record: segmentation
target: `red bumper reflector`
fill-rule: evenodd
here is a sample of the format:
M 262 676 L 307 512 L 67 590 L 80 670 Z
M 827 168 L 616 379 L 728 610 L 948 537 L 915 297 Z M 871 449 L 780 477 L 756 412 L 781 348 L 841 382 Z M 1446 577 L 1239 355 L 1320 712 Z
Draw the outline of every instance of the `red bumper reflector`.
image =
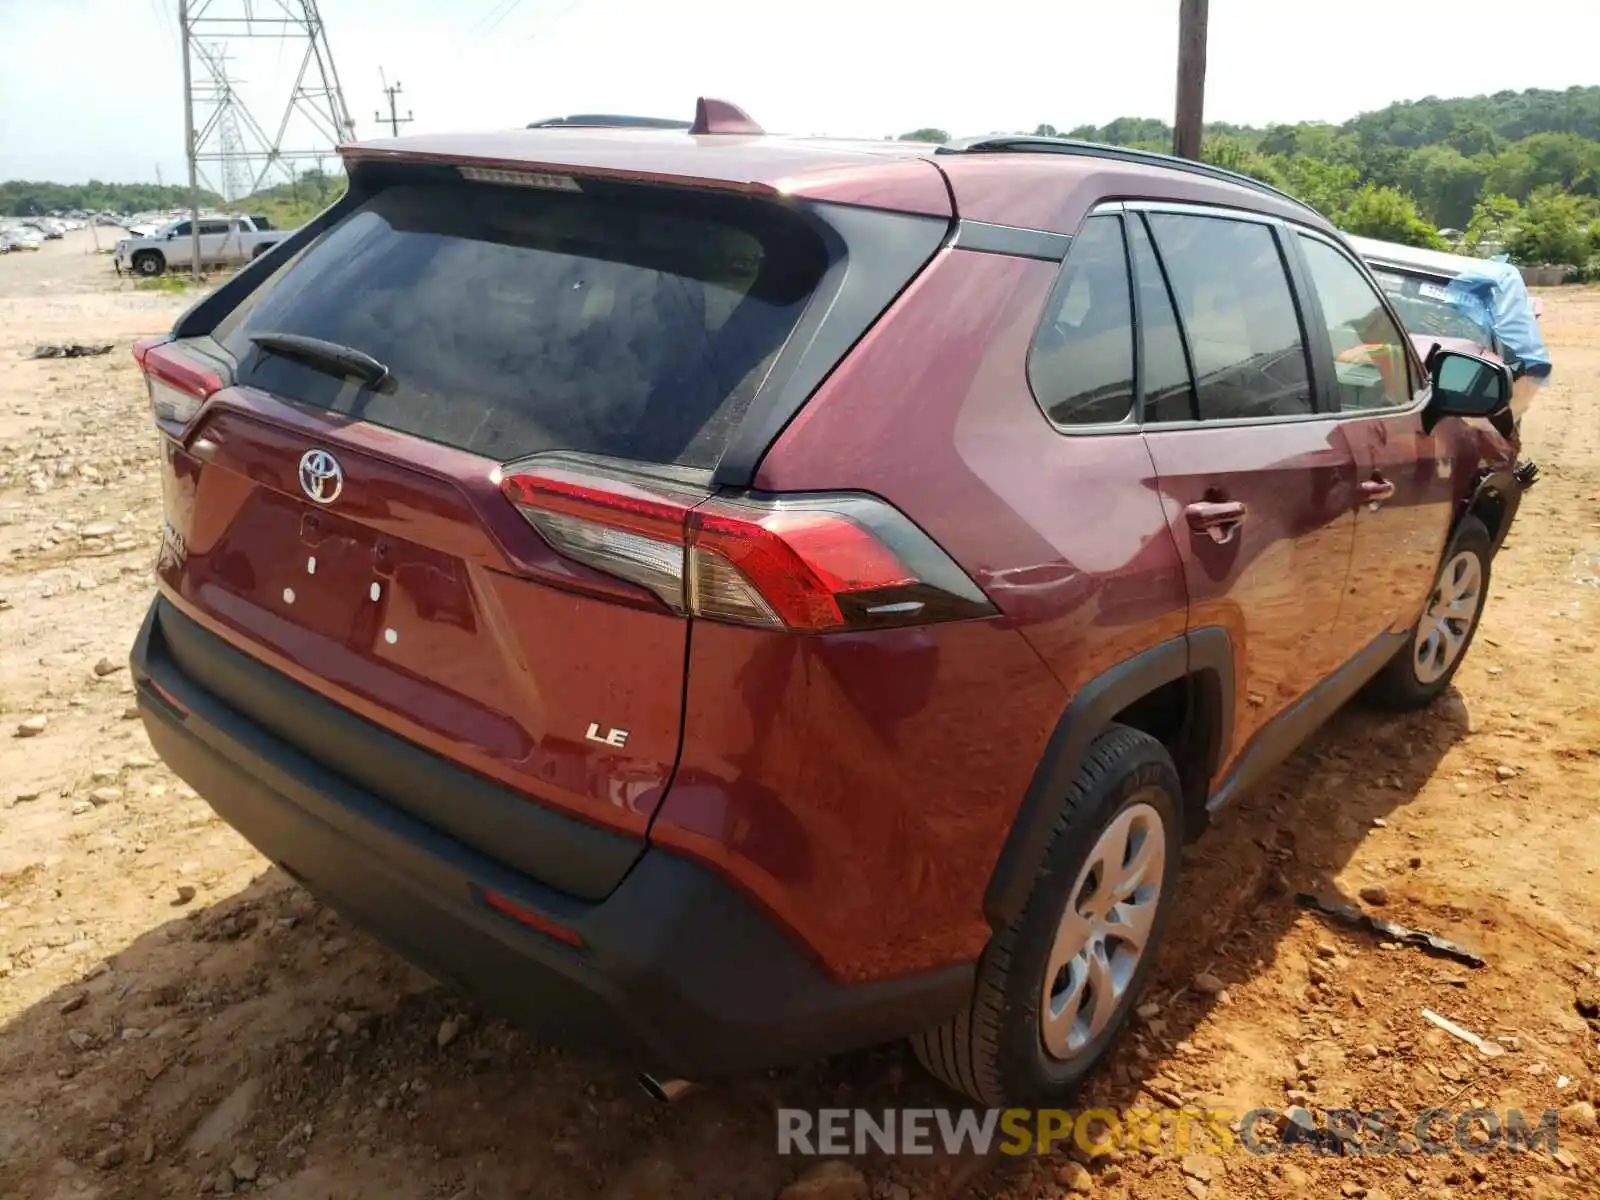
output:
M 186 706 L 168 691 L 152 679 L 146 679 L 144 682 L 157 697 L 182 717 L 186 718 L 191 713 Z
M 585 944 L 579 934 L 556 923 L 538 913 L 532 911 L 497 893 L 484 889 L 482 893 L 485 904 L 492 909 L 540 933 L 569 945 L 581 948 Z

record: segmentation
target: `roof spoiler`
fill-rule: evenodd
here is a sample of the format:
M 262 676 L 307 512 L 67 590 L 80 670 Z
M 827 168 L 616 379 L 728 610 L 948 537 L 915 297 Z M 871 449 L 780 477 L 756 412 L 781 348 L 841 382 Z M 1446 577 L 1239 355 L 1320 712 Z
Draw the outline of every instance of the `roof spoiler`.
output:
M 743 110 L 730 102 L 701 96 L 696 103 L 696 115 L 689 132 L 698 135 L 721 134 L 752 135 L 762 135 L 765 131 Z

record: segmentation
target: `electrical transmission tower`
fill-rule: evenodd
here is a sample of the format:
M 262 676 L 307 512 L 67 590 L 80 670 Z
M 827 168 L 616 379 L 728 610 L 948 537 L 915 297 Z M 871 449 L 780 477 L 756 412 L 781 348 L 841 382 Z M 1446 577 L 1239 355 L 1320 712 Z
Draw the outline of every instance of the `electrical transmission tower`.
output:
M 194 272 L 199 272 L 198 193 L 201 181 L 232 201 L 276 182 L 296 183 L 302 165 L 323 158 L 339 144 L 355 140 L 355 127 L 344 98 L 317 0 L 177 0 L 183 47 L 186 149 L 194 236 Z M 268 111 L 257 92 L 256 103 L 276 118 L 274 125 L 261 124 L 228 70 L 229 56 L 254 44 L 265 46 L 270 38 L 280 59 L 296 65 Z M 222 187 L 215 186 L 209 173 L 218 170 Z
M 191 89 L 198 101 L 209 106 L 213 114 L 206 127 L 215 127 L 220 165 L 221 188 L 217 187 L 204 167 L 197 165 L 198 178 L 211 190 L 219 192 L 230 202 L 248 194 L 249 182 L 246 177 L 249 168 L 241 132 L 241 109 L 243 105 L 236 92 L 227 65 L 229 54 L 223 45 L 197 46 L 195 51 L 209 74 L 208 79 L 195 82 Z M 250 120 L 246 111 L 242 120 Z

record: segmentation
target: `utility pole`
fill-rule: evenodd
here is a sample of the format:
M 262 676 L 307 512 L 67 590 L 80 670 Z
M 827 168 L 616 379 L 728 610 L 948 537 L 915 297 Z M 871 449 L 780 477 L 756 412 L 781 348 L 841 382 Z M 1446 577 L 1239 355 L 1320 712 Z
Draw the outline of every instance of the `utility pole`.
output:
M 1208 0 L 1179 0 L 1180 20 L 1176 108 L 1174 127 L 1174 155 L 1198 161 L 1202 154 L 1203 114 L 1207 48 Z
M 384 85 L 382 89 L 386 95 L 390 114 L 387 119 L 391 126 L 392 137 L 399 137 L 399 125 L 413 122 L 412 111 L 408 109 L 406 117 L 400 118 L 397 113 L 396 96 L 402 92 L 402 86 L 398 79 L 395 85 L 387 85 L 386 79 L 380 67 L 380 79 Z M 381 112 L 376 112 L 374 121 L 381 124 L 385 119 Z
M 200 275 L 200 256 L 197 149 L 195 134 L 191 66 L 191 44 L 188 0 L 178 0 L 178 14 L 182 44 L 182 70 L 184 90 L 185 132 L 185 153 L 188 169 L 191 240 L 191 275 L 198 282 Z

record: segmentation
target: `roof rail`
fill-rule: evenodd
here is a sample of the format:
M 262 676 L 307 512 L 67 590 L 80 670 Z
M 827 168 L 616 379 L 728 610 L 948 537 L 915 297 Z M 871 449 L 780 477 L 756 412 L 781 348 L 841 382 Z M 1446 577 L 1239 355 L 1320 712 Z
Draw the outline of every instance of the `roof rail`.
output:
M 942 146 L 935 153 L 988 153 L 1011 152 L 1046 153 L 1093 157 L 1177 170 L 1242 186 L 1282 199 L 1315 214 L 1314 208 L 1297 197 L 1251 176 L 1211 164 L 1156 152 L 1072 139 L 1019 135 L 986 135 L 953 141 Z
M 687 130 L 691 128 L 690 122 L 656 117 L 609 114 L 581 114 L 570 116 L 549 118 L 529 123 L 528 128 L 575 127 L 606 128 L 641 128 L 679 130 Z
M 582 114 L 549 118 L 528 123 L 527 129 L 561 127 L 616 128 L 638 128 L 685 131 L 695 134 L 723 134 L 760 135 L 765 132 L 745 111 L 730 102 L 701 96 L 697 100 L 694 122 L 656 117 L 618 114 Z

